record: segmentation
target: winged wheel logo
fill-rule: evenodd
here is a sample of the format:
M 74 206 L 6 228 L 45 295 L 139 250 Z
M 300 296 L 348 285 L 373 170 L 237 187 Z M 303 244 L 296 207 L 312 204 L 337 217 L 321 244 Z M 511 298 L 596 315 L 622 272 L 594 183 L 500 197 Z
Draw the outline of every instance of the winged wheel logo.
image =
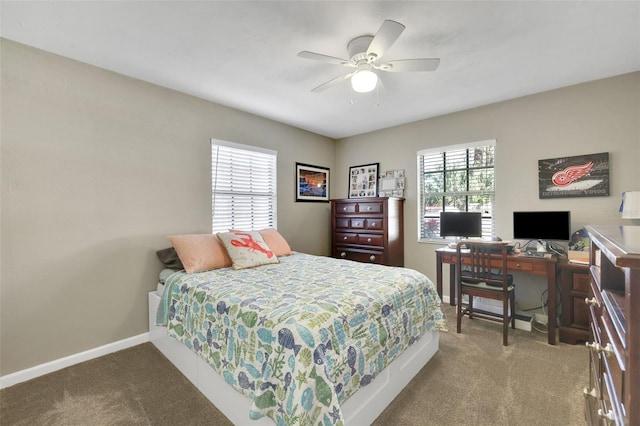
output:
M 562 170 L 555 173 L 552 177 L 552 183 L 558 186 L 563 187 L 568 185 L 586 175 L 590 172 L 593 166 L 593 162 L 589 162 L 584 164 L 575 166 L 570 166 Z

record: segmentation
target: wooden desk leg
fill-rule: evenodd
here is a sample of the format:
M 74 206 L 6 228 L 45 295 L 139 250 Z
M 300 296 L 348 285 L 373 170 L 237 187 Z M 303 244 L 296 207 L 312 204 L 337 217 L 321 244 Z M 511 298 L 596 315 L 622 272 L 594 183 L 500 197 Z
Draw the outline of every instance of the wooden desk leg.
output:
M 443 285 L 442 278 L 443 280 L 442 273 L 442 254 L 438 252 L 436 252 L 436 282 L 437 292 L 441 299 L 442 302 L 443 298 Z
M 456 284 L 455 277 L 456 271 L 455 264 L 450 264 L 450 305 L 455 307 L 456 303 Z
M 547 265 L 548 298 L 548 343 L 552 345 L 556 345 L 556 320 L 557 316 L 556 311 L 556 266 L 555 262 L 548 262 Z

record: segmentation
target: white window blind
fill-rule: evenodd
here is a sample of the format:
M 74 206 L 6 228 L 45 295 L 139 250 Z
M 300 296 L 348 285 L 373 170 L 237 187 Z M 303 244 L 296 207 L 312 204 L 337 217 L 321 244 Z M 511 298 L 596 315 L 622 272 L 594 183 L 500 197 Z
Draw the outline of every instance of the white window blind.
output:
M 225 232 L 230 229 L 251 230 L 257 230 L 272 227 L 277 228 L 277 151 L 212 139 L 212 233 Z
M 494 225 L 495 181 L 494 169 L 495 161 L 495 140 L 486 141 L 419 151 L 417 156 L 418 164 L 418 184 L 420 199 L 418 210 L 419 241 L 440 240 L 440 211 L 469 211 L 482 213 L 482 229 L 483 237 L 493 236 Z

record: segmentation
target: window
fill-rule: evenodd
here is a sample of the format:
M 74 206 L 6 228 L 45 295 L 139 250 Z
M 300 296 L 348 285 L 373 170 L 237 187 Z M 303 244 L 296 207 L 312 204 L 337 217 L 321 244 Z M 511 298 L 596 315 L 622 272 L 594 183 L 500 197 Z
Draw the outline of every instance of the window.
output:
M 419 151 L 417 155 L 419 188 L 418 219 L 419 241 L 440 240 L 440 211 L 478 211 L 482 213 L 482 231 L 485 238 L 493 235 L 494 224 L 493 215 L 495 199 L 495 178 L 494 174 L 495 140 L 478 142 Z
M 272 227 L 277 228 L 277 181 L 276 177 L 277 161 L 277 152 L 270 150 L 212 139 L 212 233 L 225 232 L 230 229 L 257 230 Z

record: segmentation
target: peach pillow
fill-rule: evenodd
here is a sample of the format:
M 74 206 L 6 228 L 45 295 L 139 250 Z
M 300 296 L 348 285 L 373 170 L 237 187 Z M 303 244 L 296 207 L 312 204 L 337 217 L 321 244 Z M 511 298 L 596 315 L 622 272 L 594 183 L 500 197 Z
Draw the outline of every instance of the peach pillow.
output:
M 221 242 L 215 234 L 187 234 L 185 235 L 173 235 L 167 237 L 175 249 L 187 273 L 199 272 L 214 269 L 232 266 L 232 261 Z
M 268 247 L 272 250 L 275 255 L 279 257 L 293 254 L 293 253 L 289 245 L 282 235 L 274 228 L 268 228 L 259 231 Z

